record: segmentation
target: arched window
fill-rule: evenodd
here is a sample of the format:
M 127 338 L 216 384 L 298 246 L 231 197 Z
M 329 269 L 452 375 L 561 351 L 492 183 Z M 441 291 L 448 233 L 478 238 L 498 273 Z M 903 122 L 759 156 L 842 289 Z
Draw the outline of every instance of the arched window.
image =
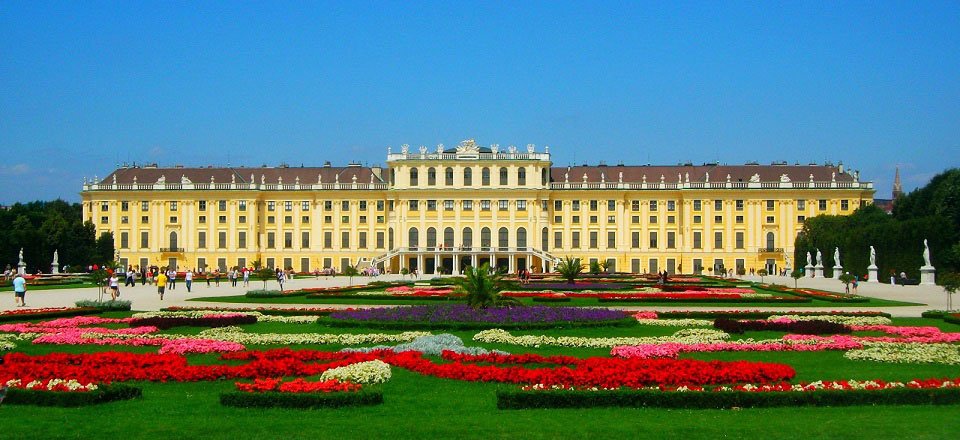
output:
M 419 234 L 417 228 L 410 228 L 408 236 L 408 245 L 410 248 L 415 249 L 419 246 Z
M 178 247 L 178 237 L 176 231 L 171 231 L 170 234 L 169 242 L 169 246 L 171 249 L 171 251 L 176 252 L 176 251 Z
M 427 229 L 426 246 L 429 248 L 433 248 L 437 246 L 437 236 L 436 229 L 432 227 Z
M 526 229 L 522 227 L 517 229 L 517 234 L 516 238 L 517 242 L 517 247 L 522 249 L 527 247 L 527 236 Z
M 454 231 L 452 227 L 448 227 L 444 229 L 443 241 L 442 243 L 445 248 L 454 248 Z
M 445 169 L 445 185 L 448 186 L 453 186 L 454 184 L 454 173 L 453 168 L 449 167 Z
M 429 168 L 428 169 L 428 183 L 427 181 L 428 186 L 435 186 L 436 184 L 436 169 L 432 167 L 431 167 Z
M 523 186 L 527 185 L 526 184 L 526 169 L 525 167 L 521 167 L 518 171 L 518 185 Z
M 394 229 L 389 227 L 388 232 L 388 249 L 393 249 L 394 247 Z
M 419 173 L 417 168 L 411 168 L 409 178 L 410 176 L 410 186 L 418 186 L 418 177 Z
M 499 169 L 499 182 L 501 186 L 505 186 L 508 185 L 508 172 L 507 168 L 504 167 Z
M 544 227 L 542 230 L 541 237 L 541 247 L 543 251 L 548 251 L 549 249 L 548 243 L 549 241 L 549 237 L 548 228 Z
M 509 247 L 509 243 L 508 230 L 506 227 L 501 227 L 498 231 L 498 247 L 505 248 Z
M 766 249 L 771 250 L 775 248 L 775 236 L 774 232 L 768 232 L 766 235 Z
M 464 169 L 463 174 L 464 186 L 472 186 L 472 168 L 469 168 L 469 167 Z
M 489 228 L 485 227 L 481 229 L 481 247 L 487 248 L 491 247 L 491 232 Z
M 484 186 L 489 186 L 491 177 L 490 174 L 490 169 L 485 167 L 481 169 L 481 185 Z
M 463 229 L 462 241 L 462 245 L 465 250 L 469 250 L 472 246 L 472 229 L 468 227 Z

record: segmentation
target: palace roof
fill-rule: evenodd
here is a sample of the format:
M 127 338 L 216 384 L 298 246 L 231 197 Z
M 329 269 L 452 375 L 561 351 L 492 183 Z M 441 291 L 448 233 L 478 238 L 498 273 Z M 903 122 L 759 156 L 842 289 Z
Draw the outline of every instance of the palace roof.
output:
M 554 182 L 582 182 L 585 173 L 589 182 L 618 182 L 622 172 L 622 182 L 641 183 L 645 177 L 649 183 L 659 182 L 662 174 L 666 183 L 677 183 L 678 179 L 693 182 L 706 182 L 709 174 L 709 182 L 726 182 L 728 174 L 731 182 L 750 182 L 751 180 L 764 182 L 781 181 L 786 177 L 790 181 L 809 181 L 812 174 L 813 180 L 819 182 L 835 180 L 839 182 L 850 182 L 855 180 L 853 175 L 841 171 L 841 167 L 826 165 L 717 165 L 709 164 L 700 166 L 690 165 L 662 166 L 655 165 L 629 166 L 620 165 L 614 166 L 599 165 L 592 166 L 552 167 L 550 179 Z
M 292 184 L 298 181 L 304 184 L 321 182 L 326 183 L 350 183 L 355 175 L 357 183 L 370 183 L 372 175 L 374 184 L 383 182 L 378 169 L 353 165 L 344 167 L 256 167 L 252 168 L 242 167 L 219 168 L 209 167 L 192 168 L 180 167 L 163 168 L 155 167 L 133 167 L 119 168 L 101 180 L 105 183 L 111 183 L 115 176 L 117 184 L 130 184 L 135 182 L 144 184 L 162 181 L 169 183 L 184 183 L 188 181 L 194 183 L 258 183 L 262 181 L 268 183 L 277 183 L 281 180 L 285 183 Z

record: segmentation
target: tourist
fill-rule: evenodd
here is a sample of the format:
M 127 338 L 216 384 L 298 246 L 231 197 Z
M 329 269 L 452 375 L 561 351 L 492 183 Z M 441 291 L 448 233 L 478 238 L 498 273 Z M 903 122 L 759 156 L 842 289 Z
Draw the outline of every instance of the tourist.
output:
M 194 274 L 193 270 L 187 270 L 185 273 L 185 283 L 188 293 L 192 292 L 191 291 L 192 283 Z
M 115 273 L 110 276 L 109 281 L 109 292 L 111 296 L 111 300 L 115 301 L 120 293 L 118 275 Z
M 237 287 L 238 277 L 238 273 L 236 268 L 235 268 L 230 271 L 231 281 L 232 287 Z
M 853 293 L 856 294 L 858 290 L 858 276 L 854 275 L 854 277 L 852 285 L 853 289 Z
M 902 271 L 901 270 L 900 277 L 901 286 L 905 286 L 907 278 L 906 277 L 906 273 Z
M 156 284 L 158 289 L 158 293 L 160 296 L 160 300 L 163 300 L 165 289 L 168 279 L 166 275 L 162 272 L 158 272 L 156 279 Z
M 142 286 L 146 285 L 147 279 L 147 268 L 145 267 L 140 267 L 140 274 Z
M 21 274 L 17 274 L 13 281 L 13 284 L 15 296 L 15 302 L 18 307 L 26 307 L 25 300 L 26 287 L 27 283 L 26 280 Z
M 276 275 L 278 283 L 280 287 L 280 291 L 281 293 L 285 290 L 284 289 L 283 285 L 286 277 L 285 272 L 280 270 L 278 267 L 276 270 Z
M 215 284 L 218 288 L 219 286 L 219 285 L 221 274 L 219 270 L 219 268 L 218 268 L 214 270 L 214 276 Z
M 125 276 L 125 282 L 124 286 L 127 287 L 131 287 L 135 286 L 135 273 L 132 266 L 128 266 Z
M 175 290 L 176 286 L 177 273 L 176 270 L 171 268 L 172 269 L 168 269 L 166 274 L 170 288 L 171 290 Z
M 249 287 L 249 282 L 250 272 L 251 272 L 248 268 L 244 268 L 243 271 L 243 283 L 244 287 Z

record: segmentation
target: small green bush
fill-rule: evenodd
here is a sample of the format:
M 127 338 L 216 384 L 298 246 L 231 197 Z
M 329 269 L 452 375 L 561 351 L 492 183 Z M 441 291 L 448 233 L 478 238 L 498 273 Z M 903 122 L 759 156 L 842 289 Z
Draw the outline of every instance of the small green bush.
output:
M 76 307 L 95 308 L 101 311 L 127 311 L 131 310 L 131 301 L 127 300 L 112 300 L 100 302 L 93 300 L 80 300 L 75 303 Z
M 250 290 L 245 293 L 245 297 L 252 298 L 269 298 L 291 296 L 296 296 L 293 292 L 286 294 L 278 290 L 272 290 L 257 289 L 253 290 Z
M 142 388 L 124 384 L 115 383 L 108 385 L 101 385 L 96 391 L 82 392 L 62 392 L 31 390 L 15 388 L 8 389 L 6 397 L 3 401 L 4 404 L 19 404 L 43 406 L 68 407 L 86 406 L 119 400 L 127 400 L 142 397 Z

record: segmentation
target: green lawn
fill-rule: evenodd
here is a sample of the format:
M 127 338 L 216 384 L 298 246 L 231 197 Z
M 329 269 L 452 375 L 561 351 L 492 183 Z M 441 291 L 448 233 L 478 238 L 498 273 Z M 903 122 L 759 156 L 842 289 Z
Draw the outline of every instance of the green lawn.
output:
M 142 383 L 143 399 L 72 409 L 0 405 L 0 438 L 191 438 L 214 439 L 261 438 L 507 438 L 526 439 L 549 438 L 747 438 L 912 438 L 927 439 L 956 438 L 960 428 L 959 407 L 896 406 L 722 410 L 681 410 L 616 408 L 561 410 L 497 410 L 495 395 L 498 385 L 431 378 L 393 367 L 394 379 L 382 386 L 385 402 L 381 406 L 321 410 L 239 409 L 220 406 L 217 394 L 233 389 L 233 380 L 193 383 Z M 840 352 L 807 353 L 718 353 L 690 355 L 694 358 L 731 360 L 740 359 L 787 363 L 797 370 L 797 380 L 844 379 L 871 379 L 906 380 L 933 377 L 958 377 L 957 366 L 892 364 L 846 360 Z M 517 331 L 513 334 L 546 334 L 554 336 L 650 336 L 671 334 L 680 328 L 641 326 L 626 328 L 584 328 L 560 330 Z M 562 354 L 581 356 L 607 356 L 610 350 L 554 347 L 529 348 L 511 345 L 477 344 L 470 341 L 476 331 L 456 331 L 468 345 L 480 345 L 516 353 Z M 244 327 L 251 332 L 338 332 L 363 333 L 379 331 L 360 328 L 341 329 L 312 324 L 261 323 Z M 19 343 L 18 350 L 30 354 L 124 350 L 155 353 L 156 347 L 49 346 Z M 960 326 L 937 320 L 916 318 L 894 320 L 898 325 L 929 325 L 960 333 Z M 775 338 L 783 334 L 774 332 L 749 332 L 741 338 Z M 192 355 L 191 363 L 217 363 L 216 355 Z M 198 333 L 200 328 L 174 328 L 165 333 Z M 329 350 L 341 348 L 329 345 L 293 347 Z

